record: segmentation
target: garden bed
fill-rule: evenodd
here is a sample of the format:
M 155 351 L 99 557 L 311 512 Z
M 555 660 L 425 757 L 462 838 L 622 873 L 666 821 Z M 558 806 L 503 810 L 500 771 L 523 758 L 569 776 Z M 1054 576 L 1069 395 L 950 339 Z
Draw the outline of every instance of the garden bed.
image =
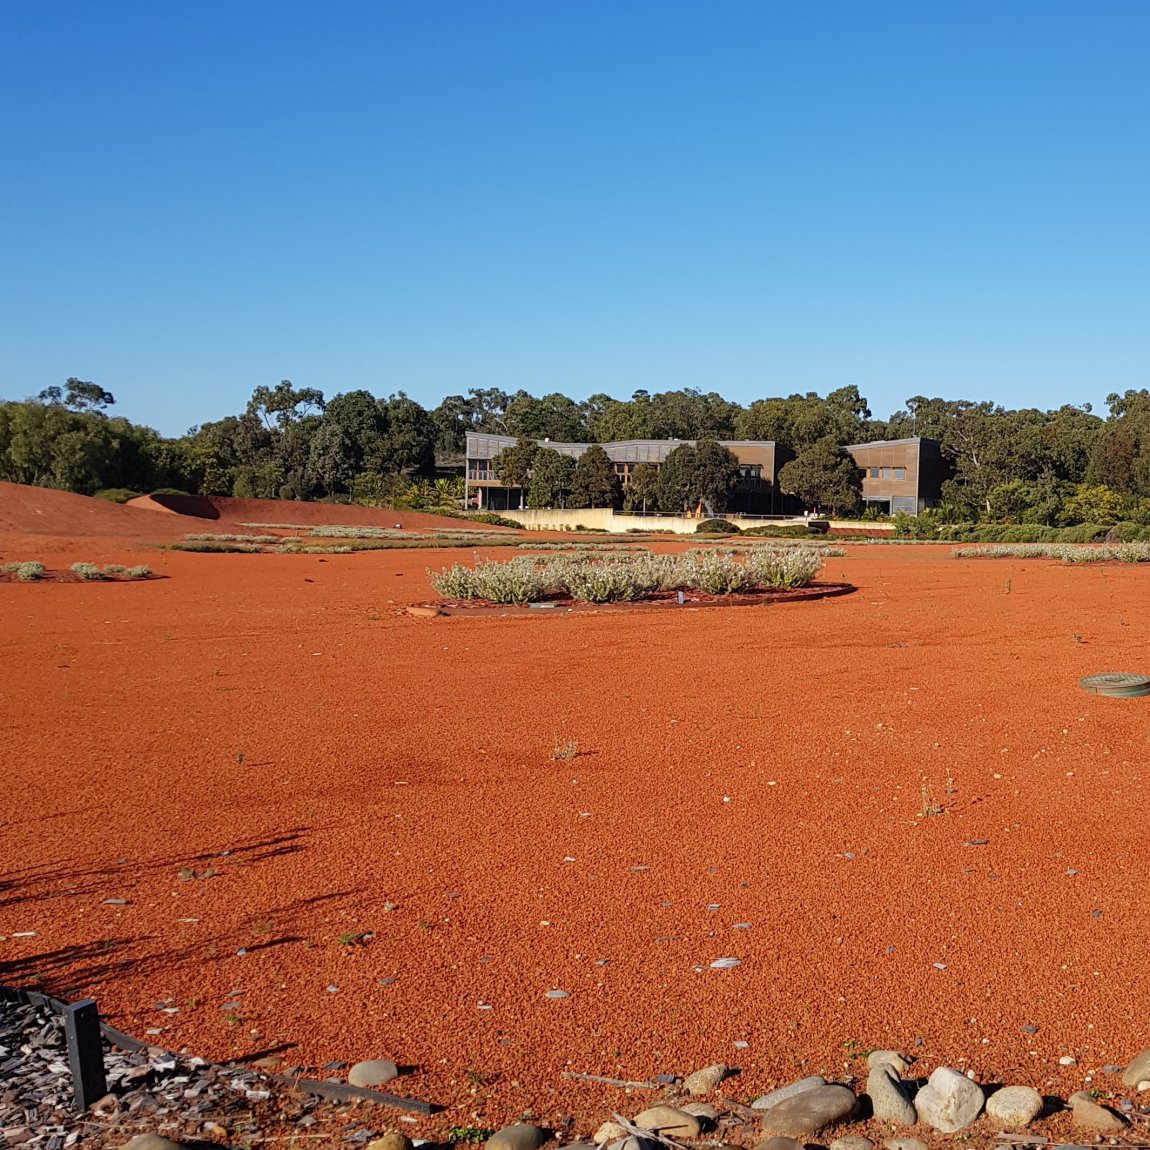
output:
M 563 596 L 528 604 L 506 604 L 477 599 L 465 600 L 451 600 L 421 605 L 447 616 L 520 615 L 546 615 L 639 609 L 643 610 L 758 606 L 816 600 L 850 594 L 856 589 L 850 583 L 818 583 L 799 588 L 759 590 L 728 595 L 712 594 L 696 591 L 684 592 L 681 603 L 677 592 L 655 592 L 645 599 L 623 602 L 597 603 L 578 601 Z

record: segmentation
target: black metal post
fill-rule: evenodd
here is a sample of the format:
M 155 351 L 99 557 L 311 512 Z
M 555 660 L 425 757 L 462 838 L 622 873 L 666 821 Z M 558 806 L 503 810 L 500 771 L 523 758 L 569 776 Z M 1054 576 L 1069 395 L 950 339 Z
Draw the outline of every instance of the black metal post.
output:
M 73 1080 L 75 1106 L 82 1112 L 107 1094 L 100 1021 L 95 999 L 83 999 L 65 1006 L 63 1010 L 70 1068 Z

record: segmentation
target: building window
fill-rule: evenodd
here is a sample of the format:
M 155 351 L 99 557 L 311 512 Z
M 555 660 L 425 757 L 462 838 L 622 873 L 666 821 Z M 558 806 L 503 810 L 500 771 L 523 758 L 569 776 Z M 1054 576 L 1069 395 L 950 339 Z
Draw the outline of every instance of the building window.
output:
M 892 468 L 888 467 L 884 467 L 880 469 L 881 479 L 888 480 L 892 478 Z
M 879 478 L 879 469 L 876 467 L 871 467 L 869 470 L 869 474 L 870 478 L 875 479 Z
M 897 480 L 905 480 L 906 476 L 906 468 L 894 468 L 894 478 Z

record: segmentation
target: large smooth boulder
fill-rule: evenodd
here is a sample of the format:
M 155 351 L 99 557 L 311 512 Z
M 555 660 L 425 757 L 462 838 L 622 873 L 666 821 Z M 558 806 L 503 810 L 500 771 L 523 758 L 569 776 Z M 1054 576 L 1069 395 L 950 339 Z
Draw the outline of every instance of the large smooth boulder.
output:
M 852 1119 L 858 1113 L 858 1101 L 853 1091 L 842 1085 L 823 1085 L 806 1090 L 778 1103 L 765 1112 L 762 1127 L 764 1134 L 780 1134 L 799 1136 L 814 1134 L 827 1127 Z
M 926 1086 L 919 1091 L 914 1100 L 914 1105 L 920 1120 L 941 1133 L 950 1134 L 956 1133 L 975 1121 L 981 1112 L 985 1101 L 985 1095 L 979 1086 L 959 1072 L 949 1067 L 939 1067 L 931 1075 Z

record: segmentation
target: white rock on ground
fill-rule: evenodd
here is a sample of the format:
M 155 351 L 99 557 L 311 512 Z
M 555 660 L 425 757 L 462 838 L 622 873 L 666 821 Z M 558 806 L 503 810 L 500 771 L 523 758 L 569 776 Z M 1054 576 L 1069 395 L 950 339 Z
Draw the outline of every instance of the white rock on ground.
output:
M 985 1104 L 986 1114 L 1001 1126 L 1017 1128 L 1025 1126 L 1036 1119 L 1043 1109 L 1043 1098 L 1037 1090 L 1026 1086 L 1007 1086 L 990 1095 Z
M 359 1062 L 352 1066 L 348 1073 L 348 1083 L 353 1086 L 363 1088 L 374 1088 L 385 1084 L 398 1077 L 398 1068 L 395 1062 L 385 1059 L 373 1059 Z
M 628 1132 L 616 1122 L 608 1121 L 601 1125 L 594 1135 L 593 1140 L 596 1145 L 602 1145 L 627 1137 Z
M 914 1100 L 914 1105 L 920 1120 L 941 1133 L 950 1134 L 956 1133 L 975 1121 L 981 1112 L 986 1097 L 978 1085 L 959 1072 L 949 1067 L 939 1067 L 931 1075 L 926 1086 L 919 1091 Z

